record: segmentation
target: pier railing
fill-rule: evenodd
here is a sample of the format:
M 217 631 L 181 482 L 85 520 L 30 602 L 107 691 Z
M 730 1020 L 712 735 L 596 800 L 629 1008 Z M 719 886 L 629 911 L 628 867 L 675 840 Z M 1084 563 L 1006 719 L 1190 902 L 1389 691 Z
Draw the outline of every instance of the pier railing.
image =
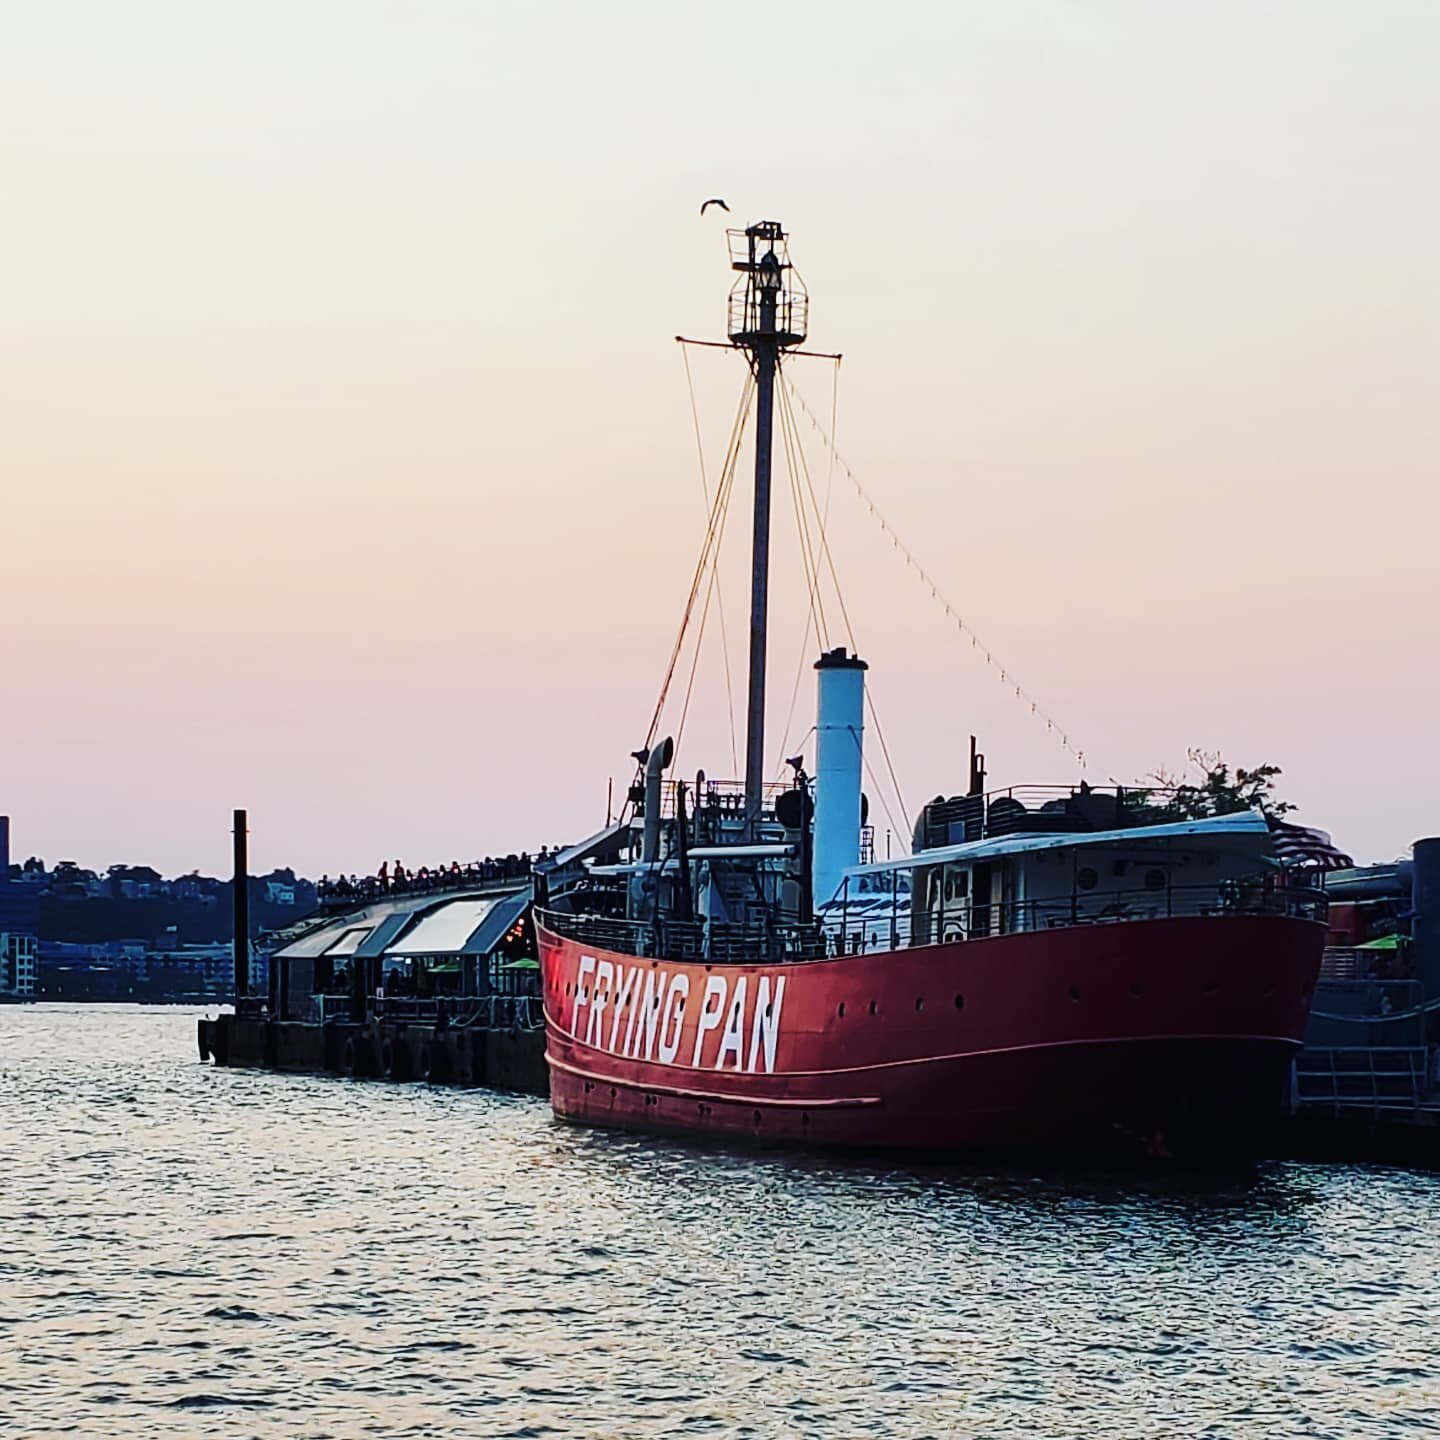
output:
M 1362 1046 L 1307 1047 L 1296 1061 L 1295 1098 L 1300 1108 L 1329 1110 L 1338 1115 L 1344 1112 L 1419 1111 L 1427 1091 L 1428 1050 L 1423 1046 Z
M 366 1011 L 358 1017 L 350 996 L 318 994 L 312 997 L 307 1023 L 322 1025 L 363 1023 L 372 1019 L 390 1022 L 495 1029 L 535 1029 L 543 1026 L 543 1008 L 539 996 L 521 995 L 449 996 L 427 998 L 382 996 L 369 997 Z M 274 1018 L 265 997 L 243 997 L 235 1003 L 237 1018 L 262 1021 Z

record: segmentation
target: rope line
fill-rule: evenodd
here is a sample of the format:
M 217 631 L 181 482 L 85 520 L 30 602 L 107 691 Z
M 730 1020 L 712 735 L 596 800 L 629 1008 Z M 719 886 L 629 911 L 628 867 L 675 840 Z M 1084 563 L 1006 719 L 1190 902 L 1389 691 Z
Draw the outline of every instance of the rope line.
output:
M 1046 724 L 1046 728 L 1075 760 L 1080 769 L 1086 768 L 1085 752 L 1072 741 L 1070 734 L 1055 718 L 1044 709 L 1030 691 L 1016 681 L 1009 667 L 1001 663 L 995 653 L 963 618 L 961 614 L 940 591 L 938 584 L 919 562 L 861 484 L 848 463 L 835 449 L 831 436 L 820 423 L 795 385 L 787 377 L 785 388 L 804 414 L 865 505 L 869 513 L 905 560 L 907 567 L 913 569 L 960 634 L 969 638 L 972 648 L 983 655 L 985 661 L 1003 684 L 1014 689 L 1015 696 L 1030 709 L 1032 715 Z
M 719 579 L 717 557 L 714 582 L 717 598 L 732 756 L 732 766 L 738 773 L 738 757 L 732 675 L 728 646 L 728 637 L 723 596 Z M 708 513 L 710 500 L 700 422 L 691 369 L 688 358 L 688 346 L 681 344 L 680 349 L 684 365 L 696 443 L 702 492 Z M 688 710 L 688 687 L 686 706 Z
M 815 619 L 815 607 L 813 601 L 801 642 L 779 753 L 784 756 L 793 724 L 800 686 L 810 651 L 812 630 L 823 648 L 828 646 L 828 630 L 816 626 Z M 792 493 L 797 503 L 797 529 L 800 533 L 802 560 L 807 561 L 807 585 L 812 569 L 815 575 L 815 586 L 819 588 L 818 563 L 809 540 L 808 528 L 801 523 L 800 516 L 803 512 L 803 503 L 792 466 Z M 791 440 L 791 432 L 786 421 L 785 408 L 782 404 L 782 418 L 781 429 L 788 453 Z
M 828 540 L 827 531 L 811 479 L 790 398 L 794 388 L 787 379 L 781 390 L 782 431 L 788 428 L 799 456 L 802 471 L 819 532 L 822 553 L 825 557 L 852 653 L 859 651 Z M 868 709 L 877 734 L 895 797 L 906 823 L 905 842 L 908 849 L 910 830 L 909 817 L 872 691 L 866 686 L 865 694 Z M 872 773 L 882 803 L 889 815 L 889 809 L 879 789 L 879 780 Z M 892 829 L 898 829 L 891 815 Z
M 646 749 L 653 744 L 706 568 L 718 535 L 720 516 L 728 502 L 745 421 L 748 414 L 755 386 L 748 375 L 737 410 L 721 482 L 717 486 L 700 555 L 697 561 L 686 603 L 645 741 Z

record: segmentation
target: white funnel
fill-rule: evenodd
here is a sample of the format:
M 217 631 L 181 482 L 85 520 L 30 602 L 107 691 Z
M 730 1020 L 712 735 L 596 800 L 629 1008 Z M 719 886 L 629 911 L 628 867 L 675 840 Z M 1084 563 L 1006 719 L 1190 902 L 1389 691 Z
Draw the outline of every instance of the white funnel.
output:
M 868 666 L 841 647 L 823 654 L 817 662 L 817 735 L 812 876 L 814 905 L 821 906 L 835 897 L 846 870 L 858 863 L 860 848 L 864 707 L 864 674 Z

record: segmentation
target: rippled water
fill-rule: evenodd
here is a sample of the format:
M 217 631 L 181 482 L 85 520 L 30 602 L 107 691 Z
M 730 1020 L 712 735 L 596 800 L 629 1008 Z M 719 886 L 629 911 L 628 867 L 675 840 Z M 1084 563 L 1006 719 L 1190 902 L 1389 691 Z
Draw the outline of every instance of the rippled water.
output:
M 562 1128 L 536 1099 L 209 1069 L 194 1054 L 195 1010 L 0 1006 L 0 1432 L 7 1436 L 811 1436 L 1389 1436 L 1440 1432 L 1440 1178 L 1379 1169 L 1278 1166 L 1245 1183 L 863 1166 L 816 1157 L 739 1155 Z

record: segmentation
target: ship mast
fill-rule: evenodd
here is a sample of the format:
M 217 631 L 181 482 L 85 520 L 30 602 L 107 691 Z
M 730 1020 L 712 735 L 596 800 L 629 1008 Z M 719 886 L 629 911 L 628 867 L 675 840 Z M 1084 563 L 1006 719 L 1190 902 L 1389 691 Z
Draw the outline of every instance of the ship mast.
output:
M 804 342 L 809 299 L 788 258 L 787 236 L 779 222 L 763 220 L 744 229 L 728 232 L 732 269 L 741 273 L 730 294 L 728 331 L 731 343 L 747 351 L 756 382 L 754 499 L 745 782 L 745 820 L 747 836 L 755 838 L 763 802 L 772 444 L 774 388 L 782 350 Z

